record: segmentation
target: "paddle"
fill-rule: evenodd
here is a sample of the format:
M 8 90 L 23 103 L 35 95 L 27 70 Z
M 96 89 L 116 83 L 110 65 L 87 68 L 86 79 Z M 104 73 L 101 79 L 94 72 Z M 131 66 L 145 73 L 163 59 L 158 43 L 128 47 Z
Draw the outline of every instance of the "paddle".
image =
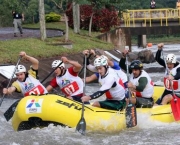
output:
M 76 127 L 76 131 L 77 131 L 83 135 L 85 135 L 86 129 L 86 122 L 84 116 L 84 102 L 82 102 L 82 108 L 81 117 Z M 85 81 L 86 77 L 86 65 L 87 61 L 86 63 L 87 59 L 86 55 L 85 54 L 85 58 L 84 71 L 84 77 L 83 92 L 83 96 L 85 93 L 85 89 L 86 85 Z
M 19 58 L 13 72 L 11 77 L 6 88 L 8 88 L 11 82 L 11 80 L 12 80 L 18 65 L 19 65 L 21 58 L 20 56 Z M 5 97 L 5 94 L 3 94 L 3 96 L 0 102 L 0 107 Z
M 132 95 L 128 87 L 128 93 L 129 93 L 128 97 L 129 99 L 129 103 L 128 103 L 125 111 L 126 123 L 126 127 L 128 128 L 135 127 L 137 124 L 137 117 L 136 108 L 135 104 L 132 104 L 131 100 L 130 102 L 130 97 L 132 97 Z M 127 76 L 129 82 L 129 74 L 128 59 L 126 54 L 126 62 Z
M 12 118 L 16 108 L 18 104 L 21 99 L 18 100 L 12 104 L 4 114 L 4 116 L 8 122 L 11 118 Z M 42 84 L 56 69 L 64 62 L 61 62 L 58 66 L 49 73 L 41 82 Z
M 177 97 L 174 92 L 173 85 L 172 81 L 170 79 L 170 83 L 173 95 L 173 99 L 171 101 L 171 107 L 174 118 L 176 121 L 180 120 L 180 98 Z
M 174 118 L 176 121 L 180 120 L 180 98 L 177 97 L 174 92 L 173 85 L 173 83 L 170 79 L 169 82 L 170 80 L 170 85 L 172 90 L 173 98 L 170 103 L 171 103 L 171 107 Z M 169 74 L 169 72 L 166 61 L 164 56 L 163 49 L 162 51 L 162 55 L 165 63 L 167 74 Z
M 137 119 L 136 106 L 129 101 L 129 103 L 128 103 L 126 108 L 125 111 L 126 123 L 126 127 L 129 128 L 133 127 L 137 125 Z M 126 62 L 127 76 L 129 82 L 129 71 L 128 62 L 128 58 L 126 54 Z M 130 98 L 132 96 L 130 91 L 128 87 L 128 94 L 129 92 L 128 98 Z M 120 54 L 122 54 L 121 51 L 115 49 L 116 52 Z M 125 49 L 127 50 L 126 47 Z

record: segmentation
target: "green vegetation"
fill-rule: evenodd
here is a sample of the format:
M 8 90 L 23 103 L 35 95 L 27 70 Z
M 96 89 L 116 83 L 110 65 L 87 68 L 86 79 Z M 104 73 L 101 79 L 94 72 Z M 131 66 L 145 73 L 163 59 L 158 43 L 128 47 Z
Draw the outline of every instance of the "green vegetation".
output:
M 38 2 L 37 0 L 0 0 L 0 26 L 11 26 L 12 24 L 11 10 L 15 10 L 19 12 L 23 12 L 25 15 L 25 23 L 35 23 L 39 22 Z M 128 9 L 149 9 L 150 7 L 150 0 L 145 1 L 145 0 L 98 0 L 74 0 L 77 1 L 80 5 L 83 4 L 88 4 L 92 3 L 96 5 L 96 9 L 98 9 L 104 5 L 102 4 L 106 4 L 109 2 L 110 5 L 115 5 L 116 9 L 120 9 L 118 10 L 121 11 Z M 176 8 L 176 4 L 177 0 L 155 0 L 156 2 L 156 8 Z M 45 10 L 46 14 L 51 13 L 49 12 L 54 12 L 58 14 L 60 14 L 63 12 L 51 1 L 53 0 L 44 0 L 45 6 Z M 62 0 L 62 3 L 63 8 L 65 8 L 67 3 L 69 2 L 73 2 L 70 0 Z M 58 5 L 61 1 L 57 0 L 55 0 L 55 1 Z M 106 5 L 106 7 L 111 7 L 108 5 Z
M 33 56 L 37 58 L 45 58 L 62 55 L 71 54 L 81 52 L 85 49 L 95 49 L 93 48 L 105 49 L 107 50 L 113 48 L 113 44 L 107 43 L 100 40 L 95 37 L 96 36 L 101 33 L 92 33 L 93 35 L 92 34 L 93 38 L 88 36 L 88 31 L 86 31 L 82 30 L 80 34 L 75 34 L 72 29 L 69 29 L 69 39 L 71 44 L 72 42 L 73 47 L 74 48 L 70 49 L 65 48 L 61 45 L 54 46 L 50 44 L 55 44 L 64 42 L 64 37 L 59 37 L 49 38 L 44 42 L 40 40 L 35 38 L 31 38 L 15 40 L 4 41 L 0 41 L 0 52 L 1 50 L 0 57 L 0 62 L 3 63 L 12 63 L 17 61 L 19 52 L 24 51 Z M 47 28 L 56 28 L 63 29 L 65 28 L 64 21 L 63 23 L 59 22 L 58 23 L 54 22 L 56 23 L 47 23 Z M 33 25 L 27 24 L 29 25 L 25 25 L 26 27 L 33 28 L 37 28 L 40 26 L 37 24 Z
M 53 12 L 50 13 L 45 15 L 45 18 L 46 22 L 59 22 L 61 18 L 61 15 L 57 14 Z

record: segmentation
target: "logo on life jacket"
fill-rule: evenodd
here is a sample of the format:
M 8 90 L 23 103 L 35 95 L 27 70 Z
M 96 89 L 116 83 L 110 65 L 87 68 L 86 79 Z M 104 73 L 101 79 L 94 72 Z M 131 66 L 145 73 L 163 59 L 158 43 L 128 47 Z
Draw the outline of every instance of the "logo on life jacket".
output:
M 27 91 L 28 91 L 32 89 L 33 87 L 34 89 L 34 84 L 32 83 L 26 83 L 24 84 L 25 88 L 24 86 L 26 92 Z
M 64 81 L 63 79 L 61 83 L 62 87 L 63 87 L 69 84 L 70 84 L 70 80 L 68 80 L 64 79 Z

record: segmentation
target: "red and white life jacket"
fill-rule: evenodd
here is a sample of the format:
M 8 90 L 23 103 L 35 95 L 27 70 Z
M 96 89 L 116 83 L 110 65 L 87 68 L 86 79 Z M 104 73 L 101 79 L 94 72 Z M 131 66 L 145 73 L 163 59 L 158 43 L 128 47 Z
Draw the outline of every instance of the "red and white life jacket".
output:
M 70 74 L 68 68 L 66 72 L 63 76 L 59 77 L 56 77 L 56 81 L 60 88 L 62 92 L 68 96 L 75 96 L 83 93 L 83 82 L 81 78 L 77 76 L 74 76 Z
M 172 80 L 172 85 L 175 92 L 180 92 L 180 79 L 178 80 Z M 166 75 L 168 74 L 167 71 L 166 71 L 164 79 L 164 85 L 167 90 L 171 91 L 172 90 L 171 85 L 171 83 L 169 79 L 167 79 Z M 177 72 L 177 68 L 179 68 L 180 66 L 180 64 L 176 66 L 176 67 L 169 71 L 169 75 L 175 76 Z
M 115 71 L 113 70 L 115 69 L 109 68 L 108 67 L 107 74 L 105 77 L 101 77 L 99 74 L 99 82 L 101 86 L 100 90 L 104 90 L 108 89 L 110 90 L 106 92 L 106 98 L 110 100 L 123 100 L 125 97 L 125 90 L 124 85 L 121 78 L 119 78 L 119 77 Z M 116 86 L 112 88 L 112 86 L 110 86 L 108 82 L 111 81 L 116 82 L 117 85 Z
M 41 84 L 39 80 L 36 79 L 30 75 L 28 75 L 28 76 L 25 81 L 26 82 L 21 82 L 17 80 L 18 83 L 21 89 L 23 95 L 26 96 L 33 95 L 31 94 L 37 95 L 44 94 L 48 93 L 45 87 Z

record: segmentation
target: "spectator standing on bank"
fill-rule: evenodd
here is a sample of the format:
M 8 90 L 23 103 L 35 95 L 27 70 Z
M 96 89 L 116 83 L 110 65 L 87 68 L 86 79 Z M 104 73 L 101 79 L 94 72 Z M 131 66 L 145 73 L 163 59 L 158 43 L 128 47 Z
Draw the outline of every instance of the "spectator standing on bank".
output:
M 24 21 L 24 14 L 23 13 L 19 13 L 15 11 L 12 11 L 13 20 L 14 30 L 14 37 L 17 37 L 17 33 L 20 32 L 21 38 L 23 33 L 22 28 L 22 21 Z
M 150 8 L 153 9 L 157 8 L 156 7 L 156 2 L 153 0 L 151 0 L 150 4 Z

